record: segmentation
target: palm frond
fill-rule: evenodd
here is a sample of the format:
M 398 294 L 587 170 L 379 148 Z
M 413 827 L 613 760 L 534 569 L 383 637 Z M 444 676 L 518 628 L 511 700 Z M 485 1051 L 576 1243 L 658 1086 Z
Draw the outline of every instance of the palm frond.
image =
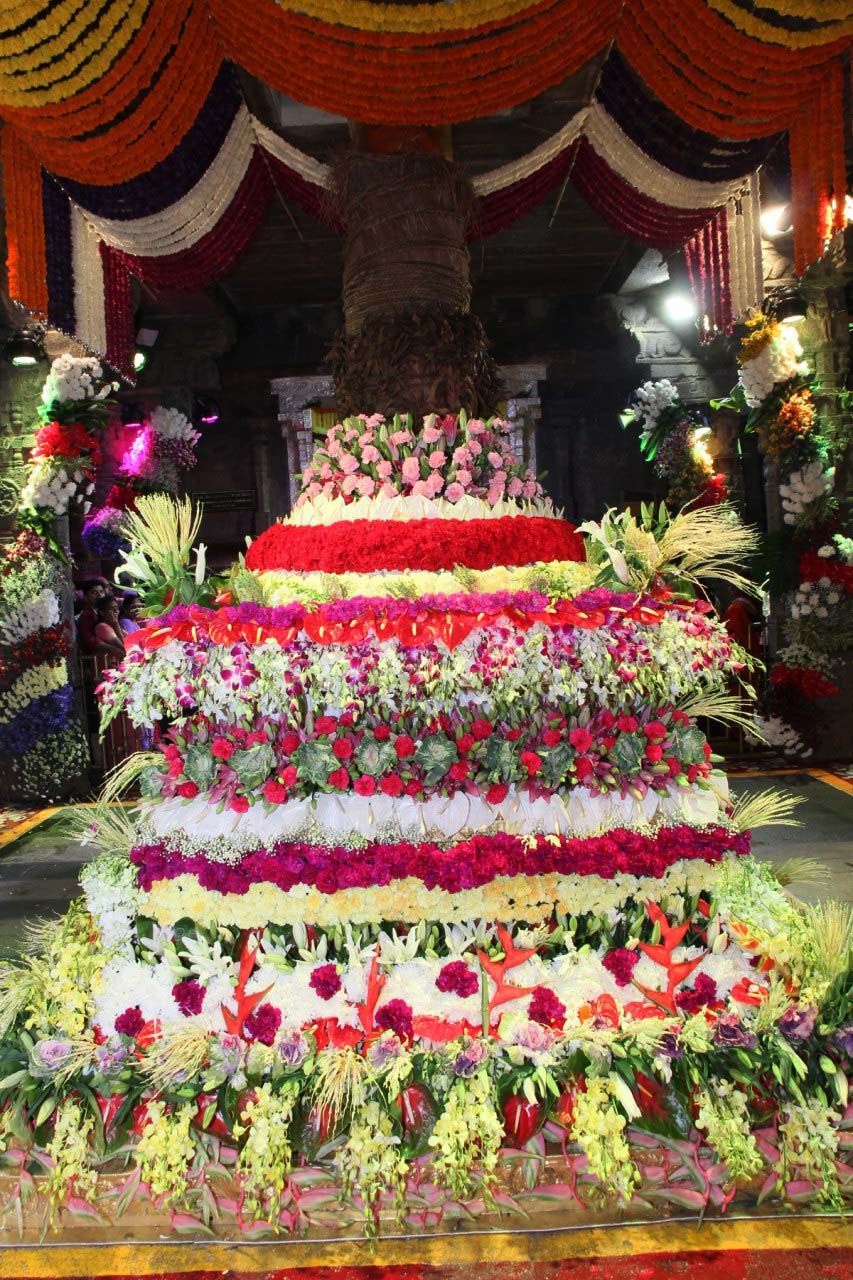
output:
M 164 1089 L 179 1084 L 199 1073 L 205 1064 L 209 1049 L 210 1033 L 196 1023 L 165 1030 L 159 1039 L 152 1044 L 142 1060 L 141 1068 L 157 1089 Z
M 133 511 L 128 513 L 125 523 L 127 537 L 135 550 L 141 553 L 169 579 L 187 561 L 201 524 L 202 512 L 200 507 L 196 508 L 188 496 L 180 499 L 164 494 L 149 494 L 139 498 Z
M 333 1054 L 322 1054 L 317 1057 L 314 1096 L 314 1105 L 318 1108 L 328 1108 L 336 1117 L 343 1117 L 362 1105 L 366 1098 L 366 1084 L 370 1069 L 366 1059 L 347 1047 Z
M 780 863 L 771 864 L 771 870 L 778 883 L 784 887 L 797 883 L 817 883 L 827 881 L 830 877 L 830 871 L 828 867 L 816 859 L 805 857 L 792 857 Z
M 735 799 L 730 817 L 733 826 L 740 832 L 773 825 L 802 826 L 801 822 L 792 816 L 795 809 L 804 802 L 804 797 L 769 788 L 759 793 L 741 795 Z
M 80 806 L 72 808 L 63 818 L 61 828 L 68 837 L 106 854 L 119 853 L 128 855 L 136 841 L 136 811 L 123 805 L 100 802 L 88 808 Z
M 120 763 L 107 775 L 100 797 L 100 804 L 104 806 L 114 803 L 135 783 L 147 768 L 161 764 L 162 758 L 158 752 L 136 752 Z
M 733 724 L 745 730 L 760 741 L 765 741 L 760 731 L 754 712 L 741 696 L 720 691 L 709 691 L 699 690 L 679 704 L 679 709 L 694 718 L 703 717 L 725 724 Z

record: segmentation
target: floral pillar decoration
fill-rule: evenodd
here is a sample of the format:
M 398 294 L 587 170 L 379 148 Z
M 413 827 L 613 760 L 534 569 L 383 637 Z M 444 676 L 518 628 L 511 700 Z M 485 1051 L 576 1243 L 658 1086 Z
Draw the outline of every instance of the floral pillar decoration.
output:
M 706 442 L 711 430 L 698 410 L 686 406 L 681 400 L 675 386 L 667 378 L 656 382 L 648 381 L 634 392 L 635 401 L 620 417 L 623 427 L 636 426 L 640 427 L 640 447 L 642 455 L 653 464 L 656 472 L 668 484 L 668 500 L 674 507 L 693 506 L 710 506 L 726 501 L 728 494 L 725 476 L 716 471 Z

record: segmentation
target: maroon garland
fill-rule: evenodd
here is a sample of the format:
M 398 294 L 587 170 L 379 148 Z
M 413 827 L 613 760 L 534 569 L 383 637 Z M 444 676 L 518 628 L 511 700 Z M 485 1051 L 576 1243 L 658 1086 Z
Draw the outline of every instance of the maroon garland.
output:
M 707 341 L 717 332 L 728 334 L 732 332 L 734 320 L 732 309 L 731 282 L 728 235 L 728 211 L 723 207 L 705 226 L 684 244 L 684 255 L 691 286 L 701 317 L 707 317 L 708 326 L 702 325 L 699 333 Z

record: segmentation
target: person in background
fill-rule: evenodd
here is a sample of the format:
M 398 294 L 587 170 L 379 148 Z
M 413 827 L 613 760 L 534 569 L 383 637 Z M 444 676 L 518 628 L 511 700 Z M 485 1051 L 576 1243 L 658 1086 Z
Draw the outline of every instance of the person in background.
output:
M 732 599 L 722 616 L 723 622 L 730 636 L 753 657 L 761 657 L 761 614 L 760 607 L 754 599 L 740 595 Z
M 94 632 L 98 623 L 98 608 L 100 603 L 111 595 L 111 589 L 105 578 L 92 578 L 81 583 L 82 607 L 76 618 L 76 626 L 79 645 L 84 654 L 93 655 L 99 651 Z
M 138 621 L 139 597 L 135 591 L 124 591 L 121 598 L 118 615 L 120 628 L 124 637 L 140 630 L 140 625 Z
M 119 608 L 118 601 L 111 595 L 99 601 L 97 609 L 97 621 L 94 631 L 95 644 L 97 653 L 121 659 L 125 656 L 125 646 L 119 619 Z

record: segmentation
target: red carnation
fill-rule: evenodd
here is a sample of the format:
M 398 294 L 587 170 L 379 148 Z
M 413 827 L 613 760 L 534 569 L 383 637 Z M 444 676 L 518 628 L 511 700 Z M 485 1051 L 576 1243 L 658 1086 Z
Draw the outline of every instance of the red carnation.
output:
M 389 774 L 382 777 L 379 784 L 380 791 L 385 795 L 395 798 L 399 797 L 404 791 L 404 784 L 401 778 L 395 774 Z
M 327 1001 L 333 998 L 341 988 L 342 984 L 336 965 L 332 963 L 327 963 L 319 966 L 312 971 L 309 980 L 309 985 L 322 999 Z
M 529 1019 L 547 1027 L 561 1029 L 565 1019 L 566 1007 L 551 989 L 540 985 L 534 991 L 528 1010 Z
M 405 793 L 409 796 L 416 797 L 422 794 L 423 790 L 423 784 L 416 779 L 412 779 L 405 784 Z
M 373 733 L 374 739 L 381 742 L 386 741 L 390 738 L 391 732 L 390 727 L 386 724 L 379 724 L 374 728 Z
M 273 804 L 279 804 L 284 802 L 287 798 L 288 793 L 286 788 L 278 781 L 271 779 L 264 785 L 263 792 L 264 797 L 267 802 Z
M 641 956 L 637 951 L 626 948 L 615 948 L 604 956 L 602 962 L 604 968 L 611 973 L 618 986 L 628 986 L 632 979 L 633 971 Z
M 181 1012 L 185 1016 L 192 1016 L 201 1013 L 205 995 L 205 989 L 194 978 L 177 982 L 172 988 L 172 995 Z
M 491 736 L 493 729 L 489 721 L 482 719 L 476 719 L 471 726 L 471 732 L 476 740 L 481 741 L 486 739 Z
M 350 740 L 346 738 L 337 738 L 333 744 L 332 751 L 338 760 L 345 761 L 351 758 L 353 754 L 353 746 Z
M 264 1002 L 257 1007 L 249 1016 L 244 1023 L 244 1030 L 246 1037 L 268 1046 L 272 1045 L 281 1022 L 281 1012 L 270 1003 Z
M 376 1011 L 375 1026 L 381 1030 L 391 1030 L 402 1040 L 407 1041 L 412 1039 L 413 1033 L 413 1012 L 411 1007 L 404 1001 L 400 999 L 393 999 Z
M 697 1013 L 701 1009 L 717 1001 L 717 987 L 715 981 L 706 974 L 699 973 L 696 977 L 692 988 L 684 989 L 675 996 L 675 1002 L 677 1007 L 689 1016 Z
M 469 774 L 469 766 L 467 761 L 457 761 L 448 769 L 448 775 L 454 782 L 461 782 L 466 780 Z
M 650 739 L 661 739 L 666 737 L 667 729 L 665 725 L 660 721 L 651 721 L 643 727 L 643 732 L 646 737 Z
M 516 741 L 521 738 L 523 730 L 519 729 L 506 730 L 505 737 L 507 741 Z
M 346 769 L 341 767 L 329 774 L 327 780 L 330 785 L 336 789 L 345 790 L 349 786 L 350 777 Z
M 558 730 L 552 729 L 544 731 L 543 738 L 543 742 L 547 747 L 552 748 L 558 745 L 562 739 L 562 735 Z
M 250 807 L 248 797 L 241 795 L 235 795 L 230 803 L 230 809 L 237 813 L 246 813 Z
M 323 736 L 331 734 L 336 728 L 337 722 L 334 717 L 324 715 L 319 717 L 315 721 L 315 730 L 319 735 Z
M 663 748 L 660 743 L 651 742 L 646 746 L 645 755 L 646 759 L 653 762 L 659 762 L 663 757 Z
M 508 785 L 501 783 L 490 786 L 486 793 L 486 799 L 488 803 L 495 804 L 499 804 L 505 799 L 508 792 Z
M 451 992 L 462 998 L 468 997 L 476 992 L 480 985 L 478 977 L 464 961 L 458 960 L 447 963 L 443 966 L 435 982 L 436 987 L 443 992 Z
M 576 775 L 579 782 L 584 780 L 594 772 L 594 768 L 593 764 L 588 757 L 582 756 L 576 759 L 575 764 Z
M 525 751 L 520 754 L 519 759 L 526 771 L 529 777 L 535 776 L 541 771 L 542 763 L 541 757 L 534 752 L 530 751 Z
M 211 744 L 211 753 L 214 757 L 223 761 L 227 761 L 234 754 L 235 746 L 231 741 L 223 737 L 215 737 Z
M 394 745 L 396 754 L 399 760 L 403 760 L 409 758 L 414 755 L 416 747 L 414 740 L 409 735 L 400 735 L 396 740 Z
M 195 782 L 188 781 L 181 784 L 177 789 L 178 794 L 183 798 L 187 799 L 191 799 L 197 796 L 199 788 Z
M 586 728 L 580 727 L 572 730 L 569 735 L 569 740 L 572 746 L 579 752 L 587 752 L 592 746 L 594 741 L 593 736 Z
M 300 744 L 300 738 L 294 731 L 289 731 L 281 737 L 281 749 L 284 755 L 290 755 L 297 750 Z
M 298 775 L 297 769 L 295 765 L 289 765 L 282 770 L 280 776 L 281 781 L 286 787 L 291 788 L 296 784 Z
M 368 797 L 374 794 L 376 790 L 376 781 L 371 775 L 364 775 L 356 779 L 354 785 L 354 789 L 356 793 L 362 796 Z
M 115 1019 L 114 1026 L 117 1033 L 125 1035 L 132 1039 L 136 1038 L 142 1030 L 145 1024 L 145 1019 L 138 1005 L 128 1008 Z
M 617 725 L 621 732 L 630 733 L 637 731 L 638 726 L 638 721 L 634 716 L 626 715 L 621 715 L 617 721 Z
M 463 755 L 468 753 L 475 744 L 476 740 L 472 733 L 462 734 L 456 741 L 457 751 Z

